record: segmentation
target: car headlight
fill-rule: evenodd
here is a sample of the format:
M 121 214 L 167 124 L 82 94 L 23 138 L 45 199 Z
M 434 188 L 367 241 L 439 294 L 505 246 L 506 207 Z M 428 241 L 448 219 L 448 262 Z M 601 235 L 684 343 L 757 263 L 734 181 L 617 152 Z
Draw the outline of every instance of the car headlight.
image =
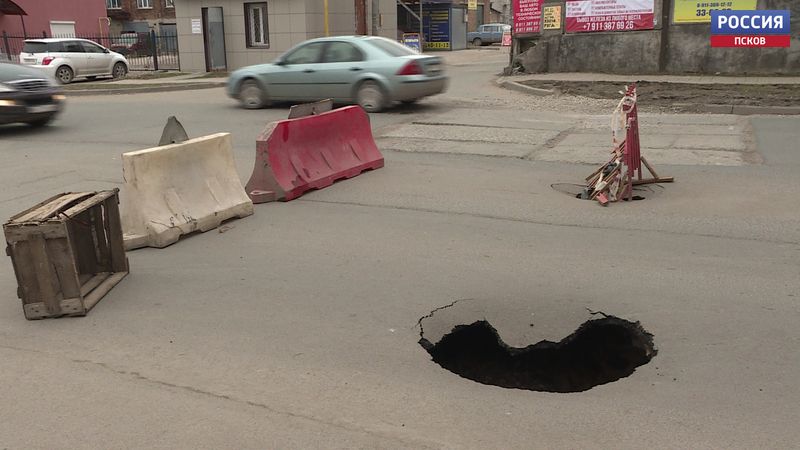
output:
M 0 83 L 0 92 L 11 92 L 16 91 L 16 89 L 3 83 Z

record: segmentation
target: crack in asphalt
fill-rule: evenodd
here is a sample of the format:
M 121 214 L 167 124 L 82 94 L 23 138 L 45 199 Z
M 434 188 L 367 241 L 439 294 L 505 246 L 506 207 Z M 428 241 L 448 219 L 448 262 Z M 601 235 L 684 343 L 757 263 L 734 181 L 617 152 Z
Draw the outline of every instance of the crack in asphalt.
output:
M 333 427 L 350 432 L 360 433 L 393 441 L 405 445 L 412 443 L 415 448 L 435 449 L 436 448 L 418 441 L 408 441 L 400 438 L 361 428 L 340 423 L 330 422 L 311 416 L 278 409 L 263 403 L 238 398 L 225 394 L 221 394 L 187 385 L 173 383 L 145 376 L 139 372 L 117 369 L 106 363 L 84 359 L 77 359 L 65 357 L 64 360 L 77 364 L 88 365 L 101 368 L 117 375 L 126 376 L 135 380 L 162 387 L 179 390 L 220 400 L 224 400 L 265 410 L 272 413 L 296 419 L 302 419 L 319 424 Z M 4 344 L 0 344 L 0 348 L 17 351 L 33 353 L 50 356 L 48 353 L 40 350 L 17 347 Z
M 357 202 L 325 200 L 300 198 L 294 201 L 313 203 L 348 205 L 369 208 L 392 209 L 392 210 L 422 212 L 446 215 L 462 216 L 519 223 L 585 229 L 648 232 L 682 236 L 706 237 L 739 241 L 755 242 L 777 244 L 800 245 L 800 241 L 755 238 L 719 235 L 708 233 L 696 233 L 633 227 L 628 228 L 613 226 L 604 226 L 580 224 L 574 224 L 532 220 L 478 213 L 440 210 L 429 208 L 414 207 L 391 205 L 379 205 Z
M 417 325 L 420 329 L 420 338 L 424 340 L 424 330 L 422 325 L 422 321 L 427 318 L 431 318 L 438 311 L 452 307 L 460 301 L 466 299 L 458 299 L 446 305 L 431 310 L 428 314 L 423 316 L 418 320 Z

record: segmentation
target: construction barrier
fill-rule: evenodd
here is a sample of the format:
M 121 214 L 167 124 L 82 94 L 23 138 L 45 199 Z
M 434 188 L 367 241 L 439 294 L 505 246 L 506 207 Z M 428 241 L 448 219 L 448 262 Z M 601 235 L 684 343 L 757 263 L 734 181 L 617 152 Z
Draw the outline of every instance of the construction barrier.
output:
M 623 96 L 613 114 L 612 125 L 612 138 L 613 146 L 611 160 L 603 165 L 586 178 L 587 184 L 580 197 L 586 199 L 594 199 L 604 206 L 620 200 L 633 201 L 633 187 L 637 185 L 672 182 L 674 177 L 660 177 L 652 166 L 641 154 L 638 123 L 638 103 L 637 87 L 635 83 L 627 87 Z M 643 178 L 642 163 L 651 174 L 652 178 Z M 624 138 L 620 137 L 624 129 Z
M 147 246 L 162 248 L 175 242 L 183 235 L 197 231 L 204 232 L 217 227 L 224 221 L 233 218 L 242 218 L 253 214 L 253 205 L 245 193 L 235 167 L 229 133 L 218 133 L 173 144 L 122 154 L 125 184 L 122 191 L 122 216 L 125 246 L 126 250 Z
M 246 187 L 246 191 L 255 204 L 276 200 L 289 201 L 310 190 L 323 188 L 331 185 L 336 180 L 354 177 L 364 171 L 383 167 L 384 160 L 374 141 L 367 114 L 359 106 L 349 106 L 320 114 L 270 123 L 258 138 L 254 171 Z

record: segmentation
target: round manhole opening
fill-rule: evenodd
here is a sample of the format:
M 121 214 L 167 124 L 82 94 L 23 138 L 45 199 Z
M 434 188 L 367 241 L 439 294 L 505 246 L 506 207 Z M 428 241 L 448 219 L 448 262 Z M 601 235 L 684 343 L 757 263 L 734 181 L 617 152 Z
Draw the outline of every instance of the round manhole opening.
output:
M 586 186 L 572 183 L 556 183 L 551 184 L 551 188 L 558 192 L 568 195 L 573 198 L 590 200 L 591 192 L 586 191 Z M 641 200 L 652 197 L 659 194 L 664 191 L 664 186 L 657 184 L 652 184 L 648 185 L 633 186 L 632 200 Z M 626 198 L 622 200 L 628 200 Z
M 497 331 L 489 322 L 482 320 L 466 325 L 458 325 L 434 344 L 430 342 L 421 334 L 420 344 L 441 367 L 462 377 L 487 385 L 536 391 L 565 393 L 585 391 L 599 385 L 616 381 L 632 374 L 636 368 L 648 363 L 657 353 L 652 336 L 637 322 L 630 322 L 610 315 L 600 319 L 590 320 L 582 324 L 575 332 L 558 342 L 544 341 L 522 348 L 510 347 L 502 340 Z

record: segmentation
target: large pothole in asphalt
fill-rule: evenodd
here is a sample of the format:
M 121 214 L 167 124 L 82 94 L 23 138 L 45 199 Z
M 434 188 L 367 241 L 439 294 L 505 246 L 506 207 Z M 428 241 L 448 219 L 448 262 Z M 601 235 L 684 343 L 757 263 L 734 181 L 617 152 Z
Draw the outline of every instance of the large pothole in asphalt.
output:
M 565 393 L 585 391 L 595 386 L 616 381 L 632 374 L 636 368 L 648 363 L 657 353 L 652 336 L 637 322 L 632 322 L 612 316 L 586 321 L 572 334 L 558 342 L 544 341 L 522 348 L 508 346 L 489 322 L 482 320 L 466 325 L 458 325 L 434 344 L 427 340 L 421 329 L 419 343 L 432 357 L 433 361 L 445 369 L 467 379 L 488 385 L 537 391 Z

